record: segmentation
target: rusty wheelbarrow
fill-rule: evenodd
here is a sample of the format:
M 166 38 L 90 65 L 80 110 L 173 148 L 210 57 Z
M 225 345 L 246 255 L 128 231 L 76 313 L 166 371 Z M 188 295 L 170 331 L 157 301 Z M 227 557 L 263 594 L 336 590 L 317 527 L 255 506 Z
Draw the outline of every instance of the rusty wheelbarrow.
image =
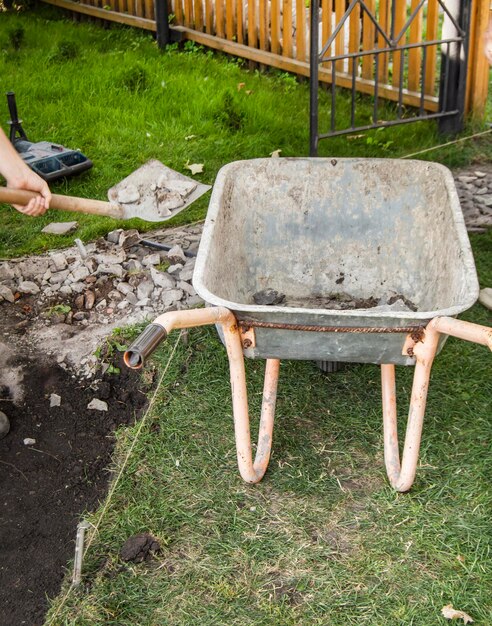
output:
M 470 245 L 451 172 L 439 164 L 417 161 L 374 159 L 262 159 L 230 163 L 217 176 L 201 241 L 194 276 L 194 287 L 209 306 L 203 309 L 165 312 L 150 324 L 124 355 L 126 364 L 137 369 L 171 330 L 216 323 L 229 359 L 238 465 L 242 478 L 249 483 L 259 482 L 265 473 L 270 455 L 280 359 L 324 360 L 381 364 L 385 464 L 390 482 L 397 491 L 409 490 L 416 472 L 431 366 L 449 335 L 492 347 L 492 329 L 454 318 L 473 305 L 478 295 L 478 283 Z M 244 363 L 244 357 L 267 359 L 257 455 L 252 459 Z M 395 377 L 396 364 L 415 367 L 405 441 L 401 464 L 398 446 Z M 257 304 L 257 294 L 269 290 L 281 294 L 273 305 Z

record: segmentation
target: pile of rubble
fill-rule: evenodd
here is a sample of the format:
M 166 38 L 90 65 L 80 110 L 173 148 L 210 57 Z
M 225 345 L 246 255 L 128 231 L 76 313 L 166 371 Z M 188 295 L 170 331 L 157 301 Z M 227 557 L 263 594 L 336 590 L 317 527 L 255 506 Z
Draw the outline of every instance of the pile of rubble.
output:
M 191 283 L 202 228 L 202 224 L 152 232 L 152 243 L 141 238 L 137 230 L 116 230 L 92 243 L 84 244 L 78 239 L 75 246 L 39 256 L 14 259 L 0 263 L 0 307 L 13 305 L 18 317 L 12 330 L 28 335 L 23 342 L 43 343 L 56 356 L 60 364 L 72 366 L 79 373 L 90 375 L 96 362 L 93 352 L 101 340 L 114 328 L 154 319 L 158 314 L 170 310 L 189 309 L 203 304 Z M 170 250 L 154 249 L 149 243 L 156 244 Z
M 48 305 L 42 312 L 46 324 L 76 324 L 87 325 L 92 322 L 108 323 L 116 318 L 128 318 L 133 321 L 149 318 L 158 313 L 175 308 L 191 308 L 202 302 L 191 285 L 196 253 L 201 233 L 201 225 L 177 231 L 166 231 L 166 240 L 171 250 L 152 250 L 142 244 L 139 233 L 135 230 L 126 231 L 118 230 L 110 232 L 107 237 L 85 245 L 78 241 L 76 246 L 60 251 L 54 251 L 42 256 L 16 259 L 0 263 L 0 301 L 5 300 L 12 303 L 22 295 L 35 295 L 40 306 Z
M 462 209 L 467 227 L 470 232 L 483 232 L 492 226 L 492 172 L 488 166 L 481 170 L 469 169 L 456 173 L 455 177 L 455 181 Z

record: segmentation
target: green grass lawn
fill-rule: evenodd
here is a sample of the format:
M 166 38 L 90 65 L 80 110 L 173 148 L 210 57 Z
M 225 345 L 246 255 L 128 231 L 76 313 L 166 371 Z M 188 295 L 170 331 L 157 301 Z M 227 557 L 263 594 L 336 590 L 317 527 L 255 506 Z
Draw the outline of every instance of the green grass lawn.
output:
M 431 626 L 446 623 L 439 610 L 448 603 L 468 612 L 480 626 L 492 624 L 491 515 L 491 356 L 485 348 L 450 339 L 434 365 L 417 480 L 410 494 L 395 494 L 384 475 L 379 370 L 372 365 L 352 365 L 337 374 L 325 376 L 310 362 L 282 363 L 272 461 L 263 482 L 253 487 L 242 483 L 236 468 L 227 359 L 213 329 L 191 330 L 189 346 L 179 343 L 145 423 L 119 431 L 112 476 L 124 469 L 106 508 L 87 515 L 98 526 L 85 559 L 83 583 L 76 591 L 67 586 L 53 604 L 47 623 L 68 625 L 311 625 Z M 204 51 L 191 44 L 161 53 L 148 35 L 120 27 L 105 30 L 94 24 L 74 24 L 54 9 L 43 7 L 16 15 L 3 13 L 0 34 L 0 81 L 3 91 L 15 90 L 25 130 L 32 140 L 50 139 L 84 151 L 95 163 L 91 173 L 52 186 L 55 192 L 103 199 L 108 188 L 151 157 L 186 174 L 185 163 L 204 163 L 203 182 L 212 184 L 219 167 L 233 160 L 267 156 L 278 148 L 284 157 L 308 154 L 308 86 L 285 74 L 247 71 L 236 60 Z M 321 142 L 320 155 L 398 157 L 441 143 L 434 124 L 424 123 L 369 133 L 355 141 L 342 138 Z M 0 256 L 8 257 L 70 244 L 73 239 L 43 236 L 40 229 L 51 220 L 74 218 L 66 213 L 31 220 L 4 206 L 0 212 Z M 149 531 L 161 541 L 162 552 L 150 563 L 123 566 L 117 553 L 130 534 Z M 492 145 L 489 139 L 465 143 L 425 155 L 453 167 L 491 157 Z M 124 223 L 80 215 L 78 236 L 87 241 L 117 227 L 153 228 L 138 220 Z M 471 237 L 482 286 L 492 285 L 492 232 Z M 251 414 L 259 415 L 263 362 L 248 362 Z M 413 370 L 397 367 L 400 414 L 405 415 Z M 178 334 L 173 334 L 149 365 L 158 376 L 169 359 Z M 208 200 L 205 196 L 168 225 L 204 218 Z M 492 323 L 484 308 L 477 304 L 463 318 L 480 323 Z M 22 29 L 25 37 L 16 51 L 15 29 Z
M 0 92 L 15 91 L 24 130 L 32 141 L 50 140 L 81 150 L 95 163 L 90 173 L 51 185 L 54 192 L 104 199 L 109 188 L 150 158 L 157 158 L 167 165 L 186 174 L 185 163 L 204 163 L 204 172 L 196 178 L 212 184 L 220 166 L 234 160 L 268 156 L 279 148 L 283 157 L 308 155 L 309 93 L 307 81 L 299 84 L 293 76 L 275 71 L 268 74 L 245 70 L 237 59 L 208 52 L 191 42 L 186 43 L 181 51 L 173 47 L 162 54 L 149 34 L 128 28 L 113 27 L 106 30 L 95 24 L 74 24 L 65 14 L 45 5 L 20 13 L 2 13 L 0 35 Z M 345 137 L 321 141 L 319 155 L 398 157 L 441 143 L 433 121 L 367 133 L 353 140 Z M 74 219 L 74 214 L 50 212 L 41 219 L 30 219 L 3 205 L 0 214 L 0 258 L 69 245 L 74 238 L 41 234 L 41 229 L 50 221 Z M 467 142 L 429 153 L 424 157 L 455 166 L 492 155 L 491 137 L 477 142 Z M 118 223 L 111 219 L 77 215 L 80 226 L 76 236 L 88 241 L 117 227 L 149 229 L 156 225 L 135 220 Z M 167 224 L 172 226 L 204 217 L 208 201 L 207 195 Z M 322 93 L 320 113 L 323 131 L 327 129 L 328 95 Z M 360 96 L 358 106 L 369 120 L 373 108 L 370 99 Z M 6 100 L 0 106 L 0 122 L 7 131 L 8 111 Z M 338 106 L 348 122 L 350 113 L 348 99 L 344 110 L 339 98 Z M 381 117 L 389 105 L 381 105 Z

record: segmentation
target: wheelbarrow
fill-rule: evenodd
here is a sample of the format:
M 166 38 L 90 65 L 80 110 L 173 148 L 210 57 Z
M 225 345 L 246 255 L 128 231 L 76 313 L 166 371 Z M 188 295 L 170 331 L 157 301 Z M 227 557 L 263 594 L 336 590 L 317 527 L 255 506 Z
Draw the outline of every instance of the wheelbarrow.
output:
M 471 307 L 479 296 L 474 262 L 452 175 L 448 169 L 436 163 L 385 159 L 341 159 L 279 158 L 232 162 L 221 169 L 216 179 L 198 253 L 193 280 L 196 291 L 207 302 L 207 308 L 163 313 L 149 325 L 124 355 L 127 366 L 138 368 L 172 329 L 216 324 L 229 358 L 237 458 L 241 477 L 250 484 L 262 479 L 270 457 L 280 358 L 381 364 L 385 464 L 390 483 L 397 491 L 408 491 L 415 477 L 432 362 L 449 335 L 488 346 L 492 351 L 492 328 L 457 320 L 456 316 Z M 257 451 L 253 461 L 252 456 L 244 362 L 244 357 L 267 359 Z M 398 444 L 395 381 L 395 364 L 415 367 L 405 439 L 401 463 Z M 281 294 L 273 304 L 257 304 L 255 295 L 268 291 Z

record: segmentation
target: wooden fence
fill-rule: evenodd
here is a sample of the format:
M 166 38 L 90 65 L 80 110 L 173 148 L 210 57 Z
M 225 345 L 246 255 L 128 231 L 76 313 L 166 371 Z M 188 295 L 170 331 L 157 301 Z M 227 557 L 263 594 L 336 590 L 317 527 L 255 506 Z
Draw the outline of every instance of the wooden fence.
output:
M 303 76 L 309 76 L 309 9 L 306 0 L 168 0 L 168 11 L 172 17 L 171 26 L 182 33 L 183 37 L 214 49 Z M 373 95 L 376 70 L 378 81 L 378 96 L 397 101 L 402 87 L 403 103 L 412 106 L 422 106 L 421 91 L 424 95 L 424 109 L 433 112 L 438 110 L 438 87 L 440 52 L 438 44 L 428 46 L 424 60 L 421 48 L 381 54 L 376 68 L 373 55 L 336 61 L 336 84 L 351 89 L 355 64 L 356 90 Z M 471 0 L 472 7 L 466 103 L 466 112 L 479 116 L 483 115 L 487 97 L 489 68 L 482 51 L 482 36 L 489 19 L 489 0 Z M 76 12 L 149 30 L 156 31 L 154 0 L 42 0 L 48 3 Z M 327 51 L 325 56 L 338 56 L 385 46 L 383 37 L 365 11 L 357 5 Z M 399 43 L 408 44 L 439 39 L 443 19 L 438 0 L 427 0 Z M 365 4 L 375 16 L 381 28 L 389 35 L 391 13 L 394 2 L 395 33 L 402 30 L 408 18 L 419 5 L 419 0 L 365 0 Z M 320 0 L 319 47 L 326 43 L 342 18 L 349 3 L 345 0 Z M 332 79 L 331 64 L 330 60 L 319 68 L 319 81 L 330 83 Z

